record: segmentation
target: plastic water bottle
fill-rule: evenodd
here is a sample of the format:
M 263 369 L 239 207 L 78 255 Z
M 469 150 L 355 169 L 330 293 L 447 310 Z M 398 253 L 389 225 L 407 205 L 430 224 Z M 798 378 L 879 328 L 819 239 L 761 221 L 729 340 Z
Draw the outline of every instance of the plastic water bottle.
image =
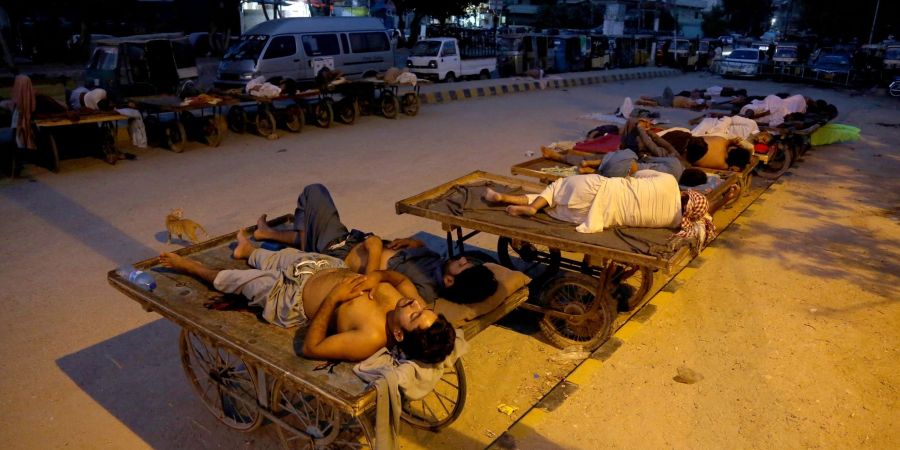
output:
M 146 272 L 131 267 L 125 266 L 118 269 L 117 272 L 122 278 L 131 283 L 136 285 L 144 290 L 152 291 L 156 288 L 157 284 L 152 275 Z

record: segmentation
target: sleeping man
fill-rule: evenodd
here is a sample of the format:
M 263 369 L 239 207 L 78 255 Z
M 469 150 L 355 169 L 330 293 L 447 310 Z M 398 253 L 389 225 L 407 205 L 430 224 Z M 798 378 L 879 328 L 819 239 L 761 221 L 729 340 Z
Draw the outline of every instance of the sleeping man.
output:
M 680 225 L 682 230 L 675 236 L 689 238 L 698 238 L 703 246 L 714 237 L 715 231 L 706 197 L 694 190 L 680 192 L 678 183 L 672 175 L 650 170 L 641 170 L 626 178 L 609 178 L 598 175 L 577 175 L 559 179 L 550 184 L 539 194 L 515 195 L 500 193 L 488 188 L 484 197 L 485 201 L 509 204 L 507 211 L 510 215 L 523 216 L 532 216 L 543 209 L 552 217 L 562 221 L 577 224 L 576 231 L 584 233 L 594 233 L 615 227 L 675 228 Z
M 235 259 L 246 259 L 253 269 L 221 270 L 210 268 L 198 261 L 170 253 L 162 253 L 159 258 L 164 266 L 199 278 L 210 283 L 221 292 L 239 294 L 247 297 L 249 305 L 263 308 L 262 317 L 271 323 L 285 327 L 309 325 L 302 350 L 304 356 L 313 359 L 362 361 L 382 348 L 398 346 L 408 359 L 429 363 L 441 363 L 453 350 L 456 334 L 453 328 L 443 315 L 437 315 L 416 298 L 414 286 L 402 275 L 389 271 L 375 271 L 366 275 L 359 275 L 348 269 L 341 260 L 325 255 L 304 252 L 289 248 L 276 252 L 255 248 L 245 231 L 240 231 L 233 255 Z
M 305 187 L 299 196 L 294 216 L 294 230 L 279 230 L 268 226 L 265 214 L 258 219 L 254 236 L 255 240 L 268 240 L 283 243 L 305 251 L 321 253 L 343 260 L 351 270 L 364 274 L 377 270 L 390 270 L 398 272 L 410 279 L 423 300 L 431 303 L 439 296 L 455 302 L 464 304 L 482 302 L 497 290 L 497 282 L 491 270 L 463 256 L 448 259 L 427 248 L 421 240 L 411 238 L 397 239 L 387 243 L 374 234 L 349 229 L 342 223 L 335 204 L 327 188 L 320 184 L 312 184 Z

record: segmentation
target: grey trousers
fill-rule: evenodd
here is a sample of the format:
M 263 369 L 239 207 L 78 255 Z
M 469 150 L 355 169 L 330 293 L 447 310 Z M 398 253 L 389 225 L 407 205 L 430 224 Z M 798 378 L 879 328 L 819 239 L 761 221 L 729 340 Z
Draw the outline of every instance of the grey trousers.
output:
M 276 252 L 263 249 L 255 249 L 248 259 L 248 264 L 254 269 L 223 270 L 218 273 L 213 284 L 217 291 L 242 295 L 248 299 L 250 305 L 264 308 L 262 315 L 267 322 L 284 327 L 302 326 L 307 320 L 303 306 L 302 292 L 306 282 L 320 270 L 345 267 L 343 261 L 326 255 L 304 252 L 291 248 L 286 248 Z

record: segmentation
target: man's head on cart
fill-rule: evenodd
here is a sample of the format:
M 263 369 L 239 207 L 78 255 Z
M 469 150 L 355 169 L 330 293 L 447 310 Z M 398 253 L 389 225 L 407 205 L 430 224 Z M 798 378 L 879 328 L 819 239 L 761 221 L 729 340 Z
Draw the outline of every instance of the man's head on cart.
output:
M 397 303 L 395 308 L 387 314 L 387 325 L 390 337 L 409 359 L 431 364 L 444 361 L 453 351 L 456 336 L 454 328 L 444 316 L 426 308 L 419 302 L 410 298 L 402 298 Z
M 462 255 L 445 261 L 443 268 L 442 280 L 443 286 L 440 292 L 441 296 L 456 303 L 468 304 L 481 302 L 491 296 L 496 291 L 498 284 L 493 272 L 487 267 L 481 264 L 477 264 Z

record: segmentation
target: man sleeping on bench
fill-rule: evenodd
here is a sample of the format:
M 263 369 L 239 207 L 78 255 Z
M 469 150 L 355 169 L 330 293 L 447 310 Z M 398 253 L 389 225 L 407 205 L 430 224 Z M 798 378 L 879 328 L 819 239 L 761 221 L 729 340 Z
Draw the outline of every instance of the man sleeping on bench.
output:
M 497 282 L 491 270 L 462 256 L 447 260 L 426 247 L 422 241 L 412 238 L 396 239 L 386 244 L 380 237 L 354 229 L 350 230 L 341 222 L 336 206 L 327 188 L 320 184 L 312 184 L 305 187 L 299 196 L 294 217 L 294 230 L 281 230 L 268 227 L 265 214 L 258 219 L 257 228 L 253 235 L 256 240 L 269 240 L 289 245 L 304 251 L 320 253 L 334 257 L 345 262 L 348 268 L 361 274 L 367 274 L 377 270 L 391 270 L 401 273 L 411 280 L 422 299 L 431 303 L 439 297 L 465 304 L 482 302 L 497 290 Z
M 456 335 L 454 328 L 445 317 L 425 308 L 409 280 L 396 272 L 376 270 L 366 275 L 360 275 L 346 268 L 343 261 L 329 256 L 288 248 L 275 252 L 254 247 L 246 231 L 238 232 L 238 244 L 233 253 L 233 258 L 246 260 L 253 269 L 231 270 L 213 269 L 198 261 L 170 253 L 162 253 L 159 258 L 164 266 L 199 278 L 210 283 L 221 292 L 239 294 L 248 298 L 249 305 L 263 308 L 262 317 L 268 322 L 285 327 L 309 324 L 302 351 L 307 358 L 352 361 L 363 361 L 383 347 L 399 347 L 408 359 L 430 364 L 443 362 L 453 352 Z

